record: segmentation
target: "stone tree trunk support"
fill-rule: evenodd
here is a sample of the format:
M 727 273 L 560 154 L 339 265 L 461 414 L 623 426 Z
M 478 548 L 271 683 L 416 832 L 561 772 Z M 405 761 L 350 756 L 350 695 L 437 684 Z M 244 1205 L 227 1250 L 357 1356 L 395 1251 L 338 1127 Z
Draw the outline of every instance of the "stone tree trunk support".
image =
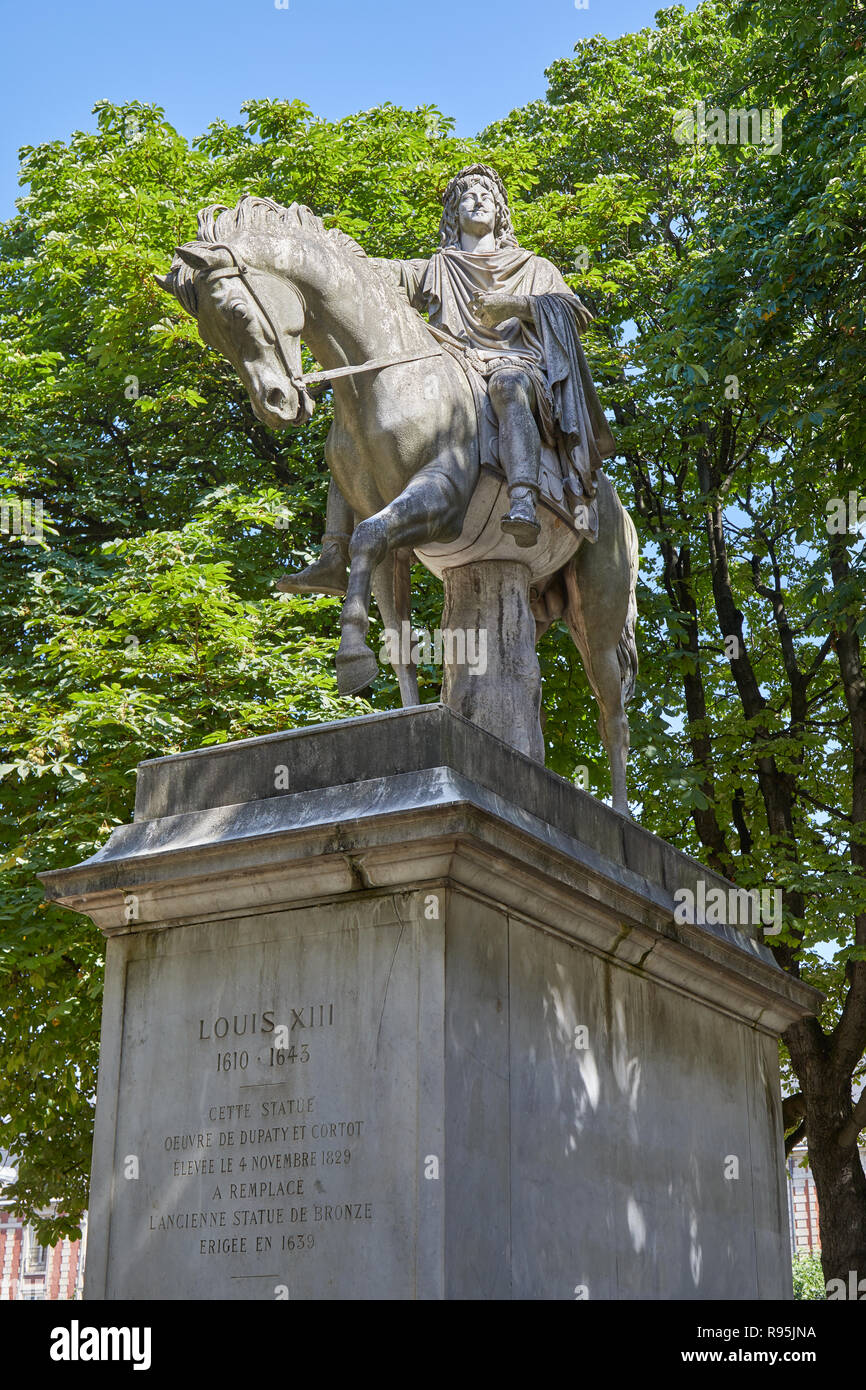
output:
M 529 593 L 531 578 L 530 566 L 513 560 L 488 560 L 445 570 L 443 576 L 445 600 L 442 620 L 444 660 L 442 702 L 458 714 L 537 761 L 544 763 L 544 744 L 540 721 L 541 679 L 535 644 L 535 621 L 530 608 Z M 463 654 L 486 652 L 486 670 L 475 672 Z

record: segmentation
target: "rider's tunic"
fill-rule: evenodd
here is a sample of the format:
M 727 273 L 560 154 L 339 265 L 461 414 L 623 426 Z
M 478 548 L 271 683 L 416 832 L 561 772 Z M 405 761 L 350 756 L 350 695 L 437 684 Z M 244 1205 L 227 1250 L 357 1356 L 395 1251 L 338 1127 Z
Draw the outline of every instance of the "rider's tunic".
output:
M 497 443 L 498 424 L 483 381 L 500 366 L 519 366 L 530 375 L 536 392 L 536 415 L 542 440 L 558 459 L 559 484 L 572 494 L 572 505 L 582 499 L 590 505 L 590 522 L 584 527 L 594 540 L 596 475 L 604 459 L 615 452 L 615 444 L 592 381 L 578 334 L 592 321 L 592 315 L 572 292 L 554 264 L 518 246 L 491 252 L 469 252 L 446 246 L 426 260 L 390 262 L 414 308 L 427 311 L 429 321 L 444 341 L 459 349 L 477 382 L 476 397 L 480 404 L 481 462 L 499 466 Z M 477 293 L 504 293 L 531 298 L 532 322 L 511 318 L 491 328 L 481 324 L 473 315 L 469 304 Z

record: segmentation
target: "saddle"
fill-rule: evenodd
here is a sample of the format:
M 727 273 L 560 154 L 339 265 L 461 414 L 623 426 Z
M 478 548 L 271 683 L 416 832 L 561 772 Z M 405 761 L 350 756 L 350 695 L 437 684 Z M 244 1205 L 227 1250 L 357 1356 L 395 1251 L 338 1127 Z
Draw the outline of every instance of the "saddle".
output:
M 539 473 L 539 504 L 546 506 L 580 537 L 595 542 L 598 532 L 598 513 L 595 497 L 586 497 L 579 477 L 571 468 L 564 477 L 561 453 L 542 438 L 542 449 Z M 432 324 L 424 324 L 440 348 L 444 349 L 462 367 L 471 388 L 476 409 L 481 470 L 504 482 L 507 475 L 498 457 L 496 417 L 489 400 L 488 383 L 480 360 L 472 347 L 462 347 Z

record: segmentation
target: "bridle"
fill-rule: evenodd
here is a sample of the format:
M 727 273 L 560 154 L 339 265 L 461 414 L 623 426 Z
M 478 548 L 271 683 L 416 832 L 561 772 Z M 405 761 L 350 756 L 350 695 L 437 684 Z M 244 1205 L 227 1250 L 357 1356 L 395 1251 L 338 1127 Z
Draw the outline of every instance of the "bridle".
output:
M 241 278 L 246 288 L 262 315 L 273 337 L 277 352 L 291 384 L 294 389 L 300 394 L 304 387 L 304 378 L 296 376 L 283 347 L 280 335 L 268 309 L 255 289 L 249 276 L 250 267 L 240 259 L 228 244 L 216 244 L 215 249 L 225 249 L 232 258 L 233 266 L 213 270 L 209 272 L 209 276 L 213 281 L 237 277 Z M 285 282 L 295 295 L 301 305 L 302 313 L 306 315 L 306 305 L 300 293 L 290 281 Z
M 297 375 L 288 360 L 280 336 L 270 312 L 253 286 L 249 272 L 254 269 L 241 260 L 230 245 L 223 243 L 215 243 L 214 247 L 228 252 L 234 262 L 231 266 L 212 270 L 207 273 L 214 280 L 237 277 L 241 279 L 260 312 L 273 337 L 278 354 L 291 385 L 300 398 L 302 393 L 309 395 L 307 388 L 309 384 L 327 381 L 367 371 L 443 355 L 441 349 L 437 347 L 430 350 L 413 352 L 388 358 L 369 360 L 361 364 Z M 291 281 L 284 279 L 283 284 L 287 285 L 299 302 L 304 318 L 306 317 L 306 304 L 301 293 Z

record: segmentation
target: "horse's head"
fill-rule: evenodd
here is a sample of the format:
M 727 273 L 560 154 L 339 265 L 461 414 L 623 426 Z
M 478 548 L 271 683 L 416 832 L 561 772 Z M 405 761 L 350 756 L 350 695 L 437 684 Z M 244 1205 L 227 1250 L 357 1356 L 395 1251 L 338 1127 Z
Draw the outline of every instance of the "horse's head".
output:
M 196 241 L 178 247 L 169 275 L 155 277 L 161 288 L 173 295 L 197 321 L 201 337 L 232 364 L 247 390 L 255 414 L 261 422 L 276 430 L 306 423 L 313 415 L 314 401 L 302 382 L 300 335 L 304 326 L 305 307 L 300 294 L 289 281 L 274 273 L 248 266 L 228 245 Z

